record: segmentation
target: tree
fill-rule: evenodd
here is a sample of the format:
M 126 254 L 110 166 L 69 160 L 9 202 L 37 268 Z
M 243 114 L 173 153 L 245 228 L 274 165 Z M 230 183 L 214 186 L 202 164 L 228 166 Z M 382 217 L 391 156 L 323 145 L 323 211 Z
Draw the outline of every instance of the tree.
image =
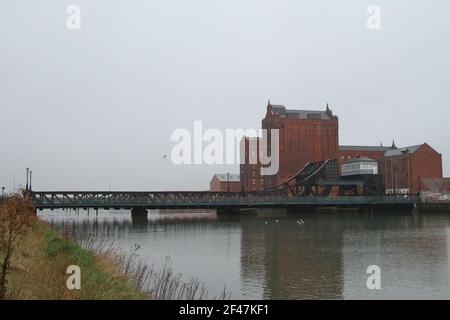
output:
M 26 195 L 22 196 L 18 194 L 4 199 L 0 200 L 0 300 L 6 299 L 7 283 L 7 277 L 11 270 L 11 262 L 13 254 L 19 242 L 25 235 L 35 216 L 33 208 Z

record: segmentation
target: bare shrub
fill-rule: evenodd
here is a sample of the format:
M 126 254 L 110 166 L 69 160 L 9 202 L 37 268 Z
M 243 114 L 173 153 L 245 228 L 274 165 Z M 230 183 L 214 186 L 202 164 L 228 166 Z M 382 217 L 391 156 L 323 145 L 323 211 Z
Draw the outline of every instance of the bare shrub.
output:
M 6 298 L 8 275 L 11 270 L 11 260 L 14 252 L 19 242 L 25 235 L 32 222 L 35 217 L 32 205 L 26 197 L 17 194 L 1 200 L 0 205 L 0 289 L 0 301 Z

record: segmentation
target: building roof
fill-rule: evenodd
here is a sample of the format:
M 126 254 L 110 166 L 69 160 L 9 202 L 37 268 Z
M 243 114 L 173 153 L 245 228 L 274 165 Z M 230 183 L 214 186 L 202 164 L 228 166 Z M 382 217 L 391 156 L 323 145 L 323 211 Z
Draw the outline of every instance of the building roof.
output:
M 300 110 L 288 109 L 283 105 L 277 105 L 268 103 L 271 108 L 273 113 L 277 113 L 280 117 L 285 118 L 311 119 L 320 119 L 324 120 L 336 118 L 335 117 L 332 112 L 327 105 L 327 109 L 325 111 L 309 110 Z
M 339 145 L 339 150 L 344 151 L 370 151 L 385 152 L 393 149 L 391 148 L 393 147 L 377 146 L 363 146 L 345 145 L 341 145 L 340 147 Z
M 450 190 L 450 178 L 421 178 L 421 187 L 422 191 L 442 192 L 446 192 Z
M 343 163 L 345 163 L 345 164 L 349 163 L 364 162 L 376 162 L 378 161 L 371 158 L 363 156 L 360 157 L 357 157 L 349 160 Z
M 384 155 L 386 157 L 395 156 L 403 154 L 411 154 L 416 152 L 422 145 L 421 143 L 421 145 L 417 145 L 406 147 L 390 150 L 386 151 Z
M 228 180 L 227 174 L 226 173 L 224 174 L 215 174 L 214 176 L 221 182 L 227 182 Z M 232 182 L 240 182 L 240 175 L 238 174 L 229 174 L 229 181 Z

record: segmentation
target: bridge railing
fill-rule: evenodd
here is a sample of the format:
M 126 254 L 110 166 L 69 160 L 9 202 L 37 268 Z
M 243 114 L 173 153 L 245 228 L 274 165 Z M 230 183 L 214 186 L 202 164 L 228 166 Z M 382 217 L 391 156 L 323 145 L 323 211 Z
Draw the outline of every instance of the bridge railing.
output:
M 374 204 L 399 203 L 416 202 L 415 196 L 398 195 L 376 196 L 355 196 L 333 197 L 308 196 L 304 197 L 289 197 L 275 193 L 261 191 L 263 192 L 240 193 L 242 192 L 31 192 L 30 196 L 34 205 L 39 208 L 102 207 L 149 207 L 162 208 L 166 206 L 178 206 L 182 207 L 197 206 L 211 207 L 218 206 L 261 206 L 291 204 L 317 205 L 324 204 L 329 205 Z

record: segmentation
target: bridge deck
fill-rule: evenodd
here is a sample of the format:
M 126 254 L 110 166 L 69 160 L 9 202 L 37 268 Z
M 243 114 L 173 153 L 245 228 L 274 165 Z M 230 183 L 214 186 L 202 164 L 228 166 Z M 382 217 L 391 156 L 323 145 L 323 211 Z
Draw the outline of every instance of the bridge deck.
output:
M 138 208 L 153 209 L 176 208 L 224 208 L 228 207 L 239 208 L 276 208 L 302 206 L 323 207 L 364 207 L 405 205 L 413 206 L 416 200 L 415 196 L 355 196 L 337 197 L 303 196 L 286 197 L 272 192 L 253 192 L 249 193 L 231 192 L 128 192 L 93 191 L 67 192 L 43 191 L 39 192 L 31 191 L 30 198 L 37 209 L 75 208 L 112 209 L 127 209 Z

